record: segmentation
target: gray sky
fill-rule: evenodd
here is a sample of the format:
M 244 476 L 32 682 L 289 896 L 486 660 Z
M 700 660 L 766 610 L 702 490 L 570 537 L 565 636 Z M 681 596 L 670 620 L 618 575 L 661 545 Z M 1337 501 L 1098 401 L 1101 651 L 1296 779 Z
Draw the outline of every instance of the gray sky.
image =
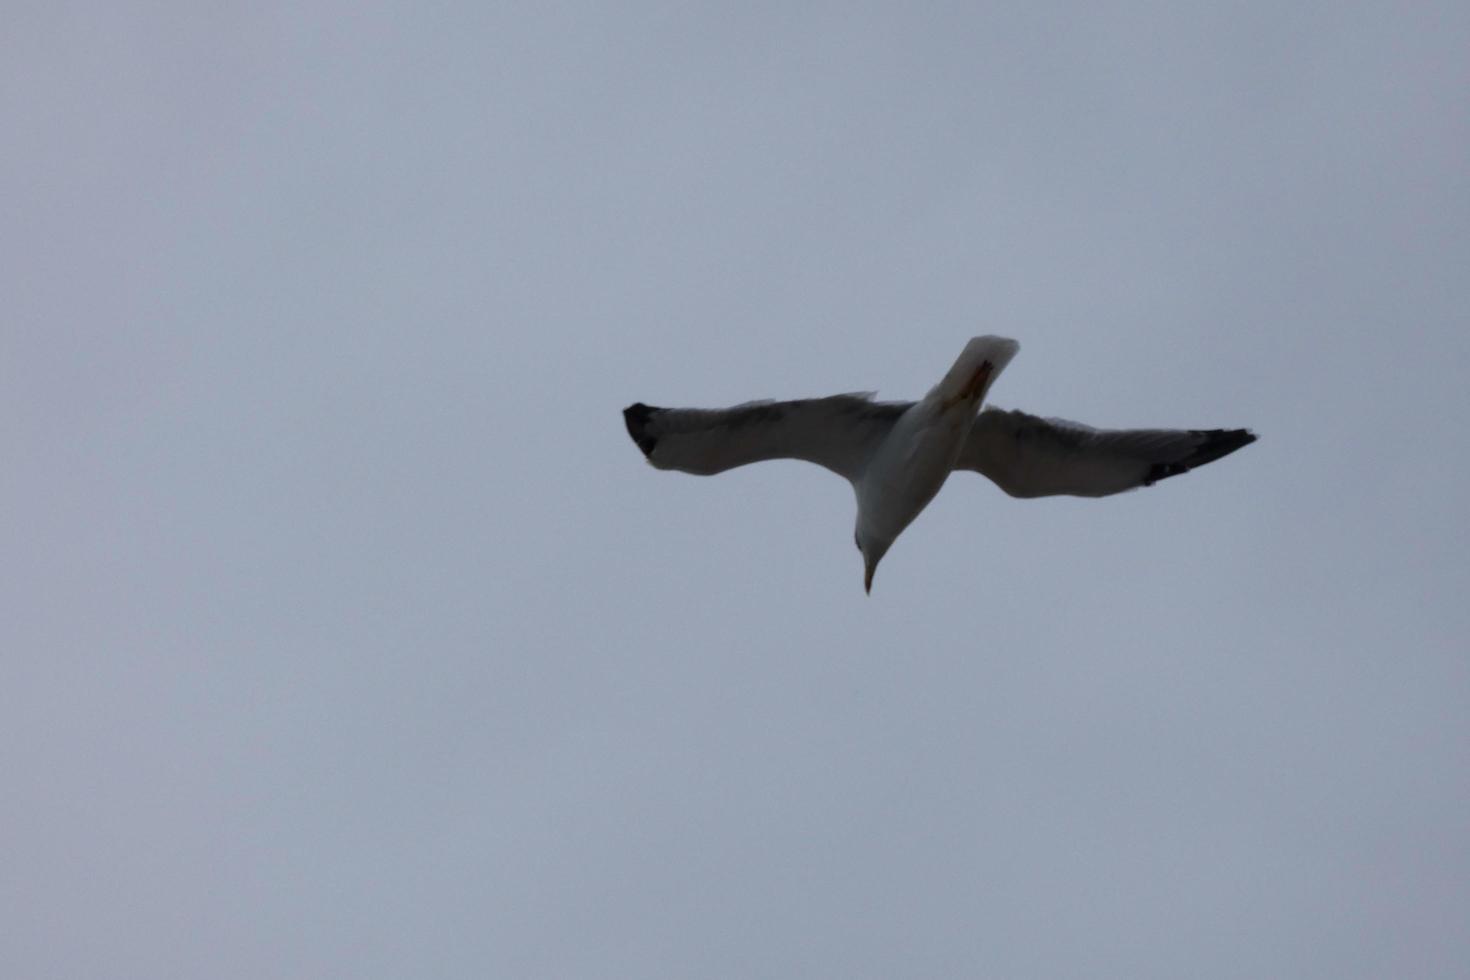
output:
M 1470 9 L 1461 3 L 946 5 L 385 4 L 46 4 L 10 4 L 0 66 L 0 291 L 0 505 L 0 858 L 0 974 L 16 977 L 1452 977 L 1470 960 L 1470 689 L 1465 432 L 1470 361 Z M 1262 441 L 1195 474 L 1114 499 L 1013 501 L 975 475 L 959 475 L 894 547 L 865 598 L 849 488 L 819 468 L 777 462 L 707 480 L 650 470 L 621 429 L 624 404 L 710 405 L 875 388 L 885 397 L 919 396 L 978 332 L 1016 336 L 1023 350 L 993 390 L 997 404 L 1104 425 L 1254 426 Z

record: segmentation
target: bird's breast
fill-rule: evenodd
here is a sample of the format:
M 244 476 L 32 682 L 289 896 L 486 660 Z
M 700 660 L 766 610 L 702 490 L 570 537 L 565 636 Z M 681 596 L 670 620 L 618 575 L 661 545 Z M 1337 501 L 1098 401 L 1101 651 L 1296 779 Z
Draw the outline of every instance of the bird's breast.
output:
M 859 489 L 860 508 L 875 529 L 895 537 L 916 517 L 940 490 L 952 469 L 969 428 L 963 416 L 953 412 L 926 413 L 908 421 L 908 425 L 897 426 L 873 459 Z

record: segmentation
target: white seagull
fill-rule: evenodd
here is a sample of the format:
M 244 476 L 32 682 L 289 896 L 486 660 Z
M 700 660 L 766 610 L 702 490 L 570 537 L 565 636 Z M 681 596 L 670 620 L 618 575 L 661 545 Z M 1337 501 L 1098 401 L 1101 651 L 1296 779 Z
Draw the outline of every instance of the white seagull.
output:
M 1073 422 L 981 406 L 993 381 L 1016 354 L 1020 344 L 1008 338 L 985 336 L 971 339 L 945 377 L 919 402 L 877 402 L 869 392 L 789 401 L 755 401 L 724 409 L 659 408 L 636 402 L 622 412 L 630 436 L 653 467 L 707 476 L 750 463 L 772 459 L 799 459 L 816 463 L 850 480 L 857 497 L 855 541 L 865 561 L 865 590 L 870 592 L 876 566 L 902 531 L 920 514 L 955 469 L 980 472 L 1013 497 L 1027 498 L 1062 494 L 1097 498 L 1149 485 L 1218 459 L 1256 440 L 1247 429 L 1180 430 L 1164 429 L 1101 430 Z

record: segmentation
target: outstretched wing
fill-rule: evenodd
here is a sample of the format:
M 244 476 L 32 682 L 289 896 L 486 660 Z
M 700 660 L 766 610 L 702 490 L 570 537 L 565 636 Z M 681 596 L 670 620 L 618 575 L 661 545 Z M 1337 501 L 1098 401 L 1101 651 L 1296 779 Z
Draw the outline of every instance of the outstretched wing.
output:
M 852 480 L 861 473 L 872 453 L 910 403 L 874 402 L 870 394 L 848 394 L 814 399 L 752 402 L 726 409 L 670 409 L 636 403 L 622 412 L 630 436 L 654 467 L 707 476 L 753 462 L 774 459 L 800 459 L 815 463 Z
M 1064 420 L 1044 419 L 1018 411 L 986 409 L 977 418 L 955 468 L 978 471 L 1015 497 L 1035 497 L 1060 494 L 1099 497 L 1149 485 L 1218 459 L 1256 440 L 1256 436 L 1246 429 L 1182 430 L 1151 429 L 1103 430 Z

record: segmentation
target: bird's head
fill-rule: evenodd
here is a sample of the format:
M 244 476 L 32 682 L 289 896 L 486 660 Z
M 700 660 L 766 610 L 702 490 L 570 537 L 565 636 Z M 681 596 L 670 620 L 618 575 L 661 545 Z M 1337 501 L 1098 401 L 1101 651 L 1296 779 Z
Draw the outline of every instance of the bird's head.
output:
M 870 594 L 873 577 L 879 562 L 892 544 L 892 539 L 885 539 L 865 532 L 860 524 L 855 533 L 855 542 L 864 559 L 865 567 L 865 576 L 864 580 L 865 592 Z

